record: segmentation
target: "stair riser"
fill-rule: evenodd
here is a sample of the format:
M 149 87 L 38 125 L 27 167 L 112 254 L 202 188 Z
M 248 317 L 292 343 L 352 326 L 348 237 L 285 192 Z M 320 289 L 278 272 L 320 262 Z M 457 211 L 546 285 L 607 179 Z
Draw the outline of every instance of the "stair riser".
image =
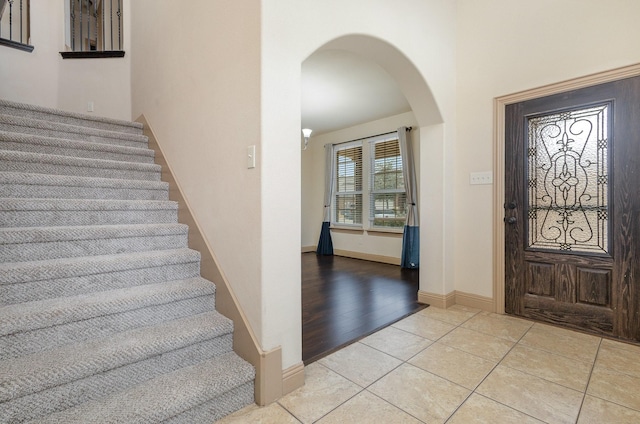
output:
M 175 209 L 167 210 L 95 211 L 0 211 L 0 227 L 32 227 L 55 226 L 92 225 L 144 224 L 147 223 L 177 223 L 177 214 Z
M 16 184 L 4 183 L 0 182 L 0 197 L 27 198 L 46 198 L 69 199 L 102 199 L 125 200 L 168 200 L 168 190 L 164 189 L 159 190 L 100 187 L 57 186 L 47 185 Z
M 138 155 L 127 153 L 108 152 L 97 150 L 81 149 L 76 146 L 66 148 L 58 146 L 50 146 L 39 144 L 24 143 L 0 141 L 0 150 L 13 151 L 48 154 L 80 158 L 90 158 L 108 160 L 113 160 L 126 162 L 145 163 L 154 163 L 154 156 L 138 154 Z
M 19 117 L 35 119 L 61 123 L 85 127 L 119 132 L 138 135 L 142 134 L 142 129 L 128 125 L 121 125 L 114 123 L 97 121 L 79 118 L 66 115 L 54 114 L 41 111 L 37 111 L 4 105 L 0 105 L 0 114 L 4 114 Z
M 211 312 L 168 322 L 158 326 L 141 328 L 118 334 L 110 338 L 97 340 L 77 345 L 69 345 L 52 352 L 42 352 L 35 357 L 23 357 L 0 363 L 0 403 L 72 382 L 123 367 L 196 344 L 217 338 L 233 332 L 232 322 L 215 312 Z
M 35 135 L 39 136 L 59 138 L 106 144 L 143 148 L 148 148 L 148 142 L 138 140 L 138 136 L 133 136 L 133 139 L 119 138 L 115 138 L 103 136 L 97 136 L 63 130 L 49 129 L 35 128 L 13 124 L 5 123 L 0 123 L 0 131 L 14 132 L 18 133 Z
M 155 325 L 176 319 L 184 318 L 190 315 L 214 311 L 215 295 L 208 295 L 176 301 L 170 303 L 132 310 L 116 314 L 94 318 L 37 330 L 12 334 L 0 338 L 0 360 L 8 359 L 52 349 L 66 345 L 104 337 L 109 337 L 119 332 L 126 331 L 136 328 Z
M 4 336 L 69 324 L 80 321 L 93 319 L 97 317 L 113 315 L 133 310 L 166 304 L 175 301 L 203 296 L 213 296 L 215 292 L 215 286 L 209 283 L 205 284 L 203 278 L 190 282 L 181 281 L 168 282 L 147 286 L 134 287 L 126 291 L 119 290 L 94 294 L 77 298 L 58 299 L 32 304 L 14 305 L 4 308 L 4 318 L 0 323 L 0 336 Z
M 47 174 L 73 176 L 123 179 L 153 181 L 160 181 L 160 170 L 113 169 L 97 166 L 90 166 L 76 165 L 72 166 L 54 163 L 5 160 L 0 159 L 0 171 L 9 172 L 17 172 L 41 174 Z
M 0 285 L 0 305 L 7 305 L 23 302 L 41 300 L 58 297 L 71 296 L 128 287 L 196 277 L 200 275 L 200 261 L 194 261 L 151 267 L 141 264 L 140 268 L 114 272 L 101 272 L 97 269 L 94 274 L 89 270 L 85 270 L 83 276 L 10 284 Z M 28 281 L 27 276 L 24 281 Z
M 167 250 L 187 247 L 187 233 L 176 234 L 156 236 L 103 239 L 58 241 L 39 243 L 5 244 L 0 244 L 0 262 L 17 262 L 87 256 L 116 254 L 130 252 L 137 252 L 157 250 Z
M 232 334 L 226 334 L 217 338 L 192 345 L 141 361 L 114 369 L 29 395 L 4 403 L 0 409 L 0 422 L 14 422 L 18 423 L 38 418 L 51 413 L 64 410 L 88 401 L 101 398 L 186 366 L 193 365 L 212 357 L 231 351 L 232 347 Z

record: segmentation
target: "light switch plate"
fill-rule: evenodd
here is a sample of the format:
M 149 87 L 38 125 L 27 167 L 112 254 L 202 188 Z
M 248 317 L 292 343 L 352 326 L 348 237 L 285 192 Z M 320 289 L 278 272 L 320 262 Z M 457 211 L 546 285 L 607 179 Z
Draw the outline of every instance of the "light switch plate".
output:
M 488 172 L 476 172 L 470 173 L 470 182 L 469 180 L 470 185 L 477 185 L 492 184 L 493 182 L 493 176 L 491 171 L 486 171 Z
M 250 169 L 255 168 L 256 164 L 256 159 L 255 157 L 256 153 L 256 149 L 255 145 L 252 145 L 247 147 L 247 168 Z

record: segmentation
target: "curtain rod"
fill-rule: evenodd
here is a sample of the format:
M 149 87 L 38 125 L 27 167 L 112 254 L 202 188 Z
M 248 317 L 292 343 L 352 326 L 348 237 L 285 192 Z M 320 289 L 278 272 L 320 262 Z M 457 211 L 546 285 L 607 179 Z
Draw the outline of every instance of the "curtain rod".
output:
M 334 146 L 353 142 L 381 136 L 390 134 L 397 133 L 397 131 L 390 131 L 392 132 L 388 132 L 374 135 L 360 138 L 342 142 L 338 143 L 332 143 Z M 411 131 L 413 127 L 406 127 L 407 131 Z

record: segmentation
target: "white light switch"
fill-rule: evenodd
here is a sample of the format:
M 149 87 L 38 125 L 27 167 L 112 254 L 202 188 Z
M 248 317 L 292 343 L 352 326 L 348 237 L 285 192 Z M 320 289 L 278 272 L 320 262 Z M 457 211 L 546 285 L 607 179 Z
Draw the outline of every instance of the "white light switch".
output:
M 493 182 L 493 176 L 491 171 L 486 171 L 488 172 L 478 172 L 470 173 L 470 182 L 469 180 L 470 185 L 475 185 L 492 184 Z
M 90 112 L 94 112 L 94 103 L 93 101 L 89 101 L 87 105 L 87 111 Z
M 252 145 L 247 147 L 247 165 L 248 169 L 250 169 L 255 168 L 256 164 L 256 160 L 255 156 L 256 154 L 256 150 L 255 145 Z

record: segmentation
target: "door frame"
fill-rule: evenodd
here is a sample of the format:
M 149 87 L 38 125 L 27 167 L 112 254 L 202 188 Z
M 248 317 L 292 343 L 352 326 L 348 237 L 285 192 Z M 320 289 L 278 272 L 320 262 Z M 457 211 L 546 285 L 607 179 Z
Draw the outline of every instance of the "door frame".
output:
M 495 303 L 494 307 L 495 313 L 505 314 L 505 226 L 503 221 L 504 215 L 505 191 L 505 109 L 506 105 L 572 90 L 584 88 L 595 85 L 631 77 L 640 76 L 640 64 L 635 64 L 540 87 L 494 98 L 494 178 L 493 197 L 494 201 L 493 214 L 494 229 L 493 234 L 493 296 Z

